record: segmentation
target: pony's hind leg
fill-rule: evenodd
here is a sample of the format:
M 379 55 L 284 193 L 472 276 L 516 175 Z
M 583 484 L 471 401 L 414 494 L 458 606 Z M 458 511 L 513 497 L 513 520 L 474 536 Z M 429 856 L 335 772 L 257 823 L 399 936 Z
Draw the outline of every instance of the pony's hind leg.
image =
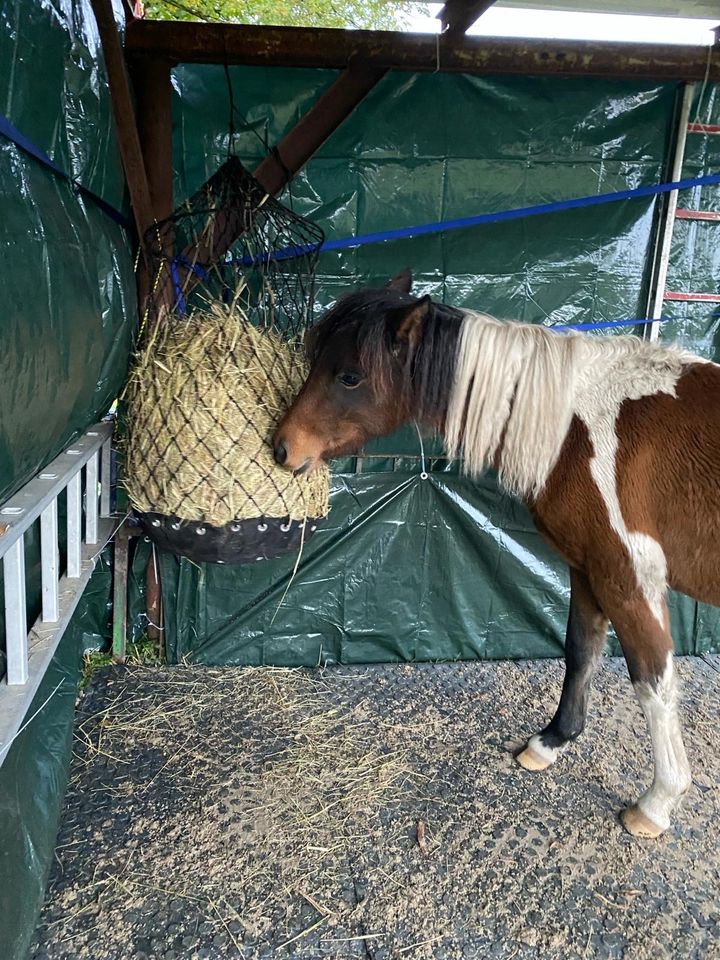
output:
M 635 692 L 648 724 L 654 758 L 654 778 L 651 786 L 635 803 L 621 812 L 621 821 L 628 831 L 636 837 L 656 838 L 669 827 L 671 813 L 691 783 L 691 773 L 683 742 L 677 706 L 677 688 L 667 605 L 664 599 L 652 611 L 644 600 L 639 599 L 623 605 L 610 615 L 621 643 Z
M 526 746 L 516 757 L 518 763 L 526 769 L 535 771 L 544 769 L 554 762 L 562 749 L 582 732 L 585 722 L 591 681 L 606 642 L 608 621 L 600 609 L 585 574 L 571 568 L 571 598 L 565 645 L 566 670 L 560 702 L 553 719 L 543 730 L 531 737 Z

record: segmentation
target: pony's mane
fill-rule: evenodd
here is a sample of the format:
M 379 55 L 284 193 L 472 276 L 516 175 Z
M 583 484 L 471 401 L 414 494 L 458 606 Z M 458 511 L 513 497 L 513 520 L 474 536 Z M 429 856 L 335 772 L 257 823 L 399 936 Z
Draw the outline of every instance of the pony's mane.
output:
M 579 333 L 560 334 L 542 326 L 498 321 L 488 316 L 467 311 L 463 322 L 456 355 L 455 372 L 444 429 L 447 452 L 452 457 L 464 456 L 464 472 L 477 476 L 489 465 L 496 465 L 503 486 L 525 499 L 539 495 L 557 461 L 575 413 L 588 421 L 602 416 L 607 395 L 619 400 L 671 388 L 686 362 L 698 359 L 675 347 L 644 341 L 630 335 L 596 339 Z

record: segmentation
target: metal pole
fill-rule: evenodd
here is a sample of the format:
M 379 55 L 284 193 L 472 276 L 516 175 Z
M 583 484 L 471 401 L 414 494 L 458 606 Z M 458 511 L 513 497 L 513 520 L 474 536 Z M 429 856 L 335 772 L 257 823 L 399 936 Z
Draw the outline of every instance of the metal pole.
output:
M 41 514 L 41 560 L 42 582 L 42 618 L 44 622 L 56 622 L 59 617 L 59 578 L 58 521 L 57 498 L 54 498 Z
M 651 340 L 658 339 L 660 332 L 660 319 L 662 315 L 675 217 L 676 213 L 678 192 L 673 191 L 668 194 L 664 214 L 659 225 L 658 251 L 653 280 L 649 316 L 654 321 L 646 326 L 646 337 Z M 686 83 L 684 87 L 675 140 L 670 178 L 673 182 L 681 178 L 685 149 L 689 116 L 695 88 L 695 83 Z
M 24 536 L 20 536 L 3 557 L 4 573 L 5 619 L 6 641 L 6 678 L 8 686 L 26 684 L 28 677 L 28 640 L 25 583 L 25 552 Z

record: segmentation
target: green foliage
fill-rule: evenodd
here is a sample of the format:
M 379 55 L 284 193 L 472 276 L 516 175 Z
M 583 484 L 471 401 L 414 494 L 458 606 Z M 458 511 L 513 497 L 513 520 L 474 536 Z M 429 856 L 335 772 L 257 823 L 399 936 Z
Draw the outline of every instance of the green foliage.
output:
M 146 633 L 138 638 L 137 642 L 129 641 L 127 646 L 126 661 L 127 665 L 138 665 L 155 666 L 163 663 L 157 641 L 151 640 Z M 95 672 L 102 668 L 115 665 L 110 651 L 89 651 L 84 655 L 83 670 L 80 685 L 81 691 L 86 688 Z
M 400 30 L 408 28 L 411 14 L 428 14 L 427 4 L 411 2 L 394 2 L 390 0 L 147 0 L 145 7 L 146 17 L 159 19 L 220 21 L 252 24 Z

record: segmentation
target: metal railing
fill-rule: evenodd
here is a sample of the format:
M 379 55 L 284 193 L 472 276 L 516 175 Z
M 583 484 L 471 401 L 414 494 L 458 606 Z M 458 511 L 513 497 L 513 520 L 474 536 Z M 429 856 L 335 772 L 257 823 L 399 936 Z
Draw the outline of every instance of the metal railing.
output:
M 0 765 L 4 760 L 89 579 L 98 556 L 112 533 L 115 522 L 111 517 L 111 448 L 113 423 L 104 421 L 91 428 L 0 508 L 0 557 L 3 567 L 5 627 L 6 676 L 0 683 Z M 40 543 L 42 590 L 42 613 L 29 631 L 27 622 L 28 601 L 25 568 L 25 535 L 39 517 L 40 523 Z M 58 499 L 65 491 L 67 500 L 67 559 L 65 573 L 60 570 Z M 83 470 L 85 474 L 83 511 Z

